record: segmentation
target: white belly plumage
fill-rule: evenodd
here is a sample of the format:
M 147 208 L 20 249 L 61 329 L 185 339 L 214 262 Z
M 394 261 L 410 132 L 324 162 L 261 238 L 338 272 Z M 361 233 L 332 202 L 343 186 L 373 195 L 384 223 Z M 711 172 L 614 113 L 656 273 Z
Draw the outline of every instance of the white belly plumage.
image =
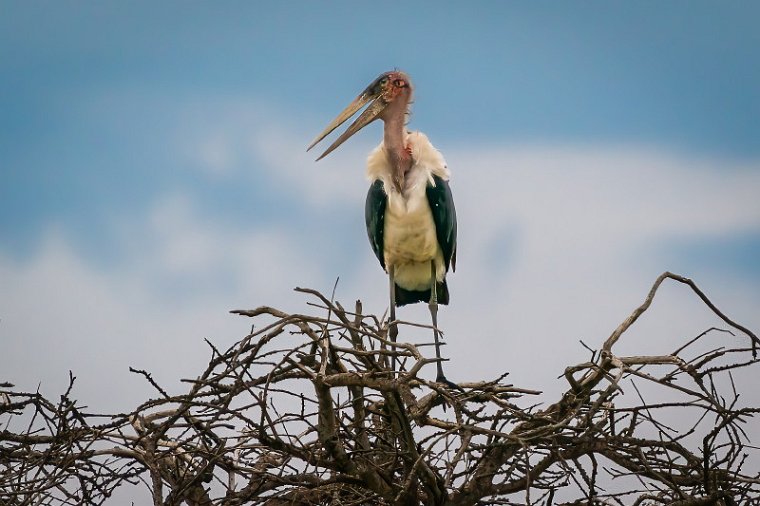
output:
M 431 260 L 435 262 L 437 280 L 442 282 L 445 272 L 442 251 L 437 241 L 435 224 L 424 191 L 403 200 L 397 194 L 390 198 L 386 209 L 384 231 L 384 256 L 386 266 L 394 266 L 396 284 L 408 290 L 428 290 L 431 286 Z
M 394 277 L 397 285 L 408 290 L 427 290 L 431 288 L 431 260 L 435 262 L 436 277 L 439 282 L 445 278 L 445 267 L 442 250 L 437 240 L 436 230 L 426 193 L 426 186 L 433 183 L 433 174 L 445 180 L 449 180 L 449 173 L 442 155 L 434 148 L 425 135 L 419 132 L 407 132 L 406 144 L 412 153 L 413 165 L 406 174 L 403 193 L 398 193 L 393 187 L 391 176 L 394 170 L 389 161 L 382 143 L 368 157 L 367 173 L 369 181 L 382 180 L 387 191 L 388 198 L 384 220 L 383 252 L 386 269 L 394 266 Z

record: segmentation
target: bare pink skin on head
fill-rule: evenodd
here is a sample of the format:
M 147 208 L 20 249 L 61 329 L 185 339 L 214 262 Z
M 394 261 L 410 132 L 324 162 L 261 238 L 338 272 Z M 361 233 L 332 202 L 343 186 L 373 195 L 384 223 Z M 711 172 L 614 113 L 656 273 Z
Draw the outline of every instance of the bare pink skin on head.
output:
M 405 144 L 405 131 L 406 117 L 413 92 L 413 88 L 407 75 L 399 71 L 394 71 L 385 74 L 379 85 L 383 87 L 382 96 L 387 105 L 378 116 L 384 123 L 384 147 L 395 170 L 393 177 L 394 185 L 398 191 L 402 191 L 406 172 L 411 168 L 412 163 L 411 148 Z
M 326 156 L 361 129 L 376 119 L 381 119 L 384 123 L 384 147 L 393 169 L 392 179 L 394 188 L 399 192 L 403 191 L 405 175 L 412 166 L 412 149 L 405 144 L 406 131 L 405 124 L 413 89 L 409 76 L 403 72 L 395 70 L 380 75 L 329 124 L 322 133 L 317 136 L 307 149 L 308 151 L 341 124 L 346 121 L 367 104 L 366 108 L 358 117 L 325 151 L 317 160 Z

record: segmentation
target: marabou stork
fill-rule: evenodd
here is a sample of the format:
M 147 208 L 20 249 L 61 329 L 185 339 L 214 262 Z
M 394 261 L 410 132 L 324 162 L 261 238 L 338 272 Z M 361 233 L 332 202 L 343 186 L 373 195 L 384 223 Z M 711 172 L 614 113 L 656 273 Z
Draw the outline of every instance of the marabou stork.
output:
M 313 147 L 368 103 L 368 107 L 326 150 L 317 161 L 329 154 L 358 131 L 376 119 L 384 121 L 384 141 L 370 153 L 367 163 L 367 174 L 371 184 L 366 200 L 365 213 L 367 232 L 374 253 L 390 278 L 390 321 L 395 322 L 395 306 L 428 301 L 435 340 L 437 363 L 437 382 L 457 386 L 446 379 L 442 370 L 437 315 L 437 304 L 449 304 L 449 294 L 445 276 L 449 269 L 455 269 L 457 228 L 455 208 L 449 184 L 449 171 L 442 155 L 422 133 L 407 131 L 406 124 L 413 89 L 408 75 L 399 71 L 390 71 L 380 75 L 317 136 L 307 150 Z M 391 323 L 389 334 L 394 343 L 398 332 L 395 324 Z

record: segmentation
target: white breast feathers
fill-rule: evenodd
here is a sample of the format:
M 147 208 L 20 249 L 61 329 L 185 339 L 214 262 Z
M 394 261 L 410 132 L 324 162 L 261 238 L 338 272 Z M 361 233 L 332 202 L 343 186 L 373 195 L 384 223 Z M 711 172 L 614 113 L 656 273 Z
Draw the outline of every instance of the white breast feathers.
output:
M 430 288 L 431 278 L 431 260 L 435 263 L 436 277 L 440 282 L 445 274 L 442 251 L 437 241 L 435 224 L 427 199 L 426 190 L 427 184 L 435 184 L 432 176 L 436 175 L 445 180 L 449 180 L 449 172 L 444 159 L 440 152 L 432 145 L 424 134 L 417 132 L 408 132 L 406 138 L 407 146 L 411 148 L 412 156 L 412 166 L 405 176 L 404 186 L 400 194 L 394 187 L 391 180 L 392 168 L 382 143 L 368 157 L 367 176 L 372 181 L 379 179 L 383 181 L 388 200 L 385 213 L 384 228 L 384 257 L 386 268 L 392 265 L 395 269 L 395 280 L 398 285 L 409 290 L 424 290 Z

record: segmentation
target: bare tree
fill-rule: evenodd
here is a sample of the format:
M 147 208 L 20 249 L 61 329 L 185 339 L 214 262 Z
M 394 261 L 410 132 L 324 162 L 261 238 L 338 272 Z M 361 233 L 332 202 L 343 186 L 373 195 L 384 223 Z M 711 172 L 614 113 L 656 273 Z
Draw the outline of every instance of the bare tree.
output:
M 387 341 L 388 322 L 363 313 L 359 301 L 351 312 L 316 291 L 299 289 L 314 299 L 320 315 L 288 314 L 270 307 L 234 312 L 255 319 L 253 332 L 223 352 L 209 342 L 211 357 L 208 366 L 183 395 L 169 395 L 146 371 L 132 370 L 152 384 L 158 394 L 129 413 L 105 416 L 83 412 L 72 398 L 70 386 L 57 402 L 3 383 L 0 395 L 0 503 L 5 504 L 103 504 L 120 485 L 142 483 L 149 490 L 155 505 L 330 504 L 542 504 L 709 505 L 760 504 L 757 443 L 745 429 L 753 423 L 760 407 L 743 404 L 740 389 L 754 386 L 733 381 L 737 372 L 752 369 L 757 375 L 757 336 L 727 317 L 688 279 L 666 272 L 657 278 L 646 299 L 585 362 L 565 369 L 568 387 L 561 397 L 547 407 L 537 403 L 537 392 L 507 384 L 505 378 L 460 384 L 461 390 L 446 389 L 417 375 L 430 362 L 415 344 Z M 710 328 L 667 355 L 620 356 L 613 350 L 625 333 L 650 306 L 661 283 L 667 278 L 687 285 L 725 324 L 726 329 Z M 696 345 L 714 335 L 747 339 L 745 346 L 719 346 L 704 353 Z M 401 369 L 394 373 L 390 362 L 394 356 Z

